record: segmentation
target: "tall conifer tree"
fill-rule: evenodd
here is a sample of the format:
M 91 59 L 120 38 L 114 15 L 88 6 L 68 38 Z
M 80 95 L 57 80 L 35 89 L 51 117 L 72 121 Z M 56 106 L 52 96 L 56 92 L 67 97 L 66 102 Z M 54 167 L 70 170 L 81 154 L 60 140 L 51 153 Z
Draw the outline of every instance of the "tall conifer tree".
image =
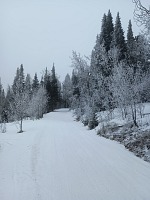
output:
M 135 39 L 133 35 L 132 26 L 131 20 L 129 20 L 128 28 L 127 33 L 127 61 L 130 66 L 134 64 L 135 64 L 136 60 L 135 52 L 136 50 Z
M 106 32 L 107 30 L 106 37 L 106 51 L 108 52 L 110 49 L 111 43 L 112 41 L 114 28 L 112 15 L 109 9 L 108 14 L 106 18 Z
M 117 15 L 114 28 L 113 41 L 113 47 L 115 47 L 119 50 L 119 54 L 118 59 L 119 61 L 123 59 L 125 59 L 126 51 L 126 45 L 125 40 L 124 33 L 121 22 L 119 14 L 119 13 L 118 11 Z

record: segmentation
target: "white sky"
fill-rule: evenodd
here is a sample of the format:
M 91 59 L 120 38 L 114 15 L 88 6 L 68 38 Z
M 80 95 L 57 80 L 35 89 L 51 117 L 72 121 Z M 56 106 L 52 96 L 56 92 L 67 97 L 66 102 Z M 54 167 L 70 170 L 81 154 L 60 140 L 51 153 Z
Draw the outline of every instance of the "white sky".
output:
M 117 11 L 119 11 L 124 31 L 126 36 L 128 22 L 130 18 L 132 21 L 134 34 L 137 35 L 140 30 L 133 21 L 133 15 L 134 5 L 131 0 L 52 0 L 0 0 L 0 23 L 1 27 L 0 40 L 0 75 L 4 88 L 6 88 L 7 84 L 12 84 L 17 68 L 22 64 L 24 65 L 25 73 L 30 73 L 33 78 L 35 72 L 37 72 L 39 76 L 45 67 L 51 69 L 53 62 L 55 63 L 56 71 L 59 76 L 61 81 L 63 81 L 66 74 L 72 71 L 70 58 L 72 54 L 72 50 L 79 52 L 83 55 L 90 55 L 96 39 L 96 36 L 100 31 L 103 14 L 108 12 L 109 8 L 113 16 L 114 22 L 116 17 Z

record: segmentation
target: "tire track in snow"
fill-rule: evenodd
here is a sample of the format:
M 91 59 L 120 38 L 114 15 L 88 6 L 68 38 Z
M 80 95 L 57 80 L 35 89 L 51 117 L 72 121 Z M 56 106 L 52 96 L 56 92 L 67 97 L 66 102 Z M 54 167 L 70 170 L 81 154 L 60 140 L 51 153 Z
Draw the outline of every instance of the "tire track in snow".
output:
M 42 137 L 41 139 L 42 135 L 39 133 L 35 135 L 35 138 L 33 146 L 32 144 L 31 153 L 31 169 L 32 179 L 34 183 L 35 189 L 35 197 L 34 197 L 35 199 L 33 200 L 41 200 L 40 187 L 38 181 L 39 181 L 38 178 L 37 171 L 38 159 L 40 155 L 40 145 L 41 141 Z

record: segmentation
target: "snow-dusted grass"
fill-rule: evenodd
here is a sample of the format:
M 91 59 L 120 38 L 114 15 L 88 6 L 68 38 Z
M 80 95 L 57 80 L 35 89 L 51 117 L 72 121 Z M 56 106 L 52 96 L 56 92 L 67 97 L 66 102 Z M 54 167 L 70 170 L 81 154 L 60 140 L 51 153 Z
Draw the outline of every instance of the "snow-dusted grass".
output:
M 122 114 L 120 110 L 120 109 L 115 108 L 117 109 L 112 110 L 112 112 L 108 111 L 104 111 L 97 113 L 97 116 L 99 123 L 100 128 L 102 124 L 118 124 L 116 125 L 120 126 L 124 125 L 128 123 L 133 123 L 130 115 L 128 115 L 126 119 L 124 119 L 122 118 Z M 138 125 L 141 127 L 139 128 L 146 126 L 148 127 L 146 128 L 150 128 L 150 103 L 144 103 L 143 106 L 142 114 L 143 114 L 141 119 L 141 116 L 139 112 L 137 112 L 137 117 Z
M 150 200 L 150 164 L 136 157 L 122 146 L 116 142 L 97 136 L 94 130 L 88 131 L 80 122 L 76 123 L 72 117 L 72 113 L 65 109 L 61 109 L 49 114 L 45 115 L 43 120 L 28 121 L 24 121 L 24 133 L 18 133 L 14 123 L 7 124 L 7 133 L 0 133 L 0 200 L 79 200 Z
M 138 127 L 135 127 L 133 123 L 132 119 L 130 115 L 128 115 L 126 119 L 123 119 L 122 116 L 120 109 L 115 109 L 111 112 L 108 111 L 97 113 L 97 117 L 99 122 L 99 126 L 96 129 L 97 133 L 102 136 L 110 139 L 115 140 L 121 143 L 128 149 L 133 152 L 136 156 L 143 158 L 145 161 L 149 161 L 150 162 L 150 114 L 150 103 L 146 103 L 142 105 L 140 105 L 142 108 L 142 116 L 138 109 L 137 112 L 137 121 Z

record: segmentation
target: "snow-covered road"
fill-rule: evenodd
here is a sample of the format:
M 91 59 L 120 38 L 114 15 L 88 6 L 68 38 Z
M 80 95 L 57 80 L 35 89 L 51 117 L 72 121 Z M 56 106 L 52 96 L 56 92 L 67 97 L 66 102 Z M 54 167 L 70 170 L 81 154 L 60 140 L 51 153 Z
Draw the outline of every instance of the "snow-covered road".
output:
M 74 121 L 71 113 L 64 109 L 62 109 L 56 112 L 48 114 L 42 120 L 30 121 L 24 121 L 24 128 L 25 132 L 21 134 L 16 133 L 16 128 L 13 124 L 9 124 L 7 128 L 9 130 L 4 134 L 0 134 L 0 200 L 150 200 L 150 164 L 136 157 L 129 152 L 121 145 L 117 143 L 97 136 L 94 131 L 89 131 L 79 123 Z

